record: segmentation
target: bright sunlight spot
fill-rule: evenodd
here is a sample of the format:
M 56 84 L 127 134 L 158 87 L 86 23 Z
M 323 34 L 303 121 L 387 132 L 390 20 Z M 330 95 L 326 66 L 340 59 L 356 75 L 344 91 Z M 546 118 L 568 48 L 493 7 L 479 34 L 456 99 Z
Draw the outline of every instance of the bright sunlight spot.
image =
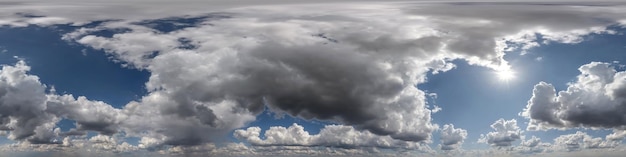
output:
M 510 69 L 504 69 L 506 70 L 501 70 L 496 72 L 496 74 L 499 80 L 504 81 L 508 81 L 515 78 L 515 72 Z

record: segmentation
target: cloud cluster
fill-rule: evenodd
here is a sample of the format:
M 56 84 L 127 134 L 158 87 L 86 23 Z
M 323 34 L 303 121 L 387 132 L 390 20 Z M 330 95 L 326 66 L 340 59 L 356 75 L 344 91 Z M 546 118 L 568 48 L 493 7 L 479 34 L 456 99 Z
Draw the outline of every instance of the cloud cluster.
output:
M 583 132 L 577 131 L 576 133 L 570 134 L 562 135 L 554 139 L 554 146 L 559 149 L 570 151 L 575 151 L 583 149 L 591 149 L 610 148 L 614 148 L 621 144 L 621 141 L 605 140 L 601 138 L 595 138 Z
M 556 92 L 555 87 L 543 81 L 534 86 L 533 95 L 529 101 L 527 106 L 521 114 L 530 119 L 529 129 L 533 130 L 538 129 L 588 127 L 601 128 L 613 128 L 618 129 L 623 128 L 626 124 L 626 107 L 626 72 L 617 72 L 611 63 L 593 62 L 588 64 L 582 65 L 578 70 L 582 73 L 577 76 L 577 80 L 569 84 L 566 90 Z
M 141 130 L 155 130 L 171 124 L 189 123 L 174 129 L 149 134 L 151 141 L 158 140 L 165 144 L 195 144 L 210 141 L 210 137 L 192 138 L 198 134 L 192 132 L 221 132 L 239 127 L 248 122 L 266 106 L 275 112 L 307 119 L 331 120 L 379 135 L 389 135 L 395 139 L 410 141 L 430 140 L 430 135 L 438 126 L 431 124 L 430 112 L 425 102 L 425 93 L 414 85 L 426 82 L 426 72 L 446 71 L 454 67 L 448 60 L 463 59 L 473 64 L 499 69 L 509 67 L 502 57 L 506 50 L 536 46 L 537 34 L 545 41 L 572 43 L 579 42 L 584 34 L 608 32 L 604 28 L 620 18 L 612 11 L 606 14 L 584 14 L 584 19 L 591 18 L 607 19 L 603 21 L 582 21 L 576 18 L 581 13 L 563 5 L 557 12 L 539 8 L 534 11 L 556 16 L 563 16 L 569 27 L 563 27 L 561 22 L 555 23 L 543 18 L 530 18 L 536 15 L 516 5 L 501 5 L 512 10 L 517 14 L 492 14 L 501 11 L 477 6 L 463 6 L 476 14 L 465 15 L 461 12 L 442 13 L 437 11 L 459 6 L 452 4 L 433 4 L 426 8 L 421 5 L 411 5 L 415 8 L 390 5 L 366 5 L 360 8 L 336 6 L 327 9 L 321 5 L 298 5 L 287 8 L 278 6 L 248 7 L 229 10 L 231 12 L 210 15 L 194 27 L 165 32 L 128 21 L 106 22 L 93 30 L 124 29 L 130 30 L 109 37 L 91 34 L 89 30 L 78 31 L 67 35 L 65 39 L 106 51 L 120 61 L 132 67 L 149 71 L 152 75 L 146 84 L 150 93 L 138 102 L 130 103 L 127 108 L 135 112 L 150 112 L 155 114 L 136 114 L 137 119 L 154 119 L 153 126 L 136 123 L 127 130 L 141 135 Z M 215 112 L 215 107 L 220 104 L 232 107 L 229 112 Z M 516 25 L 520 21 L 545 24 L 545 28 L 531 25 Z M 215 125 L 220 122 L 237 125 L 227 126 Z M 321 9 L 333 14 L 319 14 Z M 228 113 L 222 117 L 214 113 Z M 453 23 L 467 20 L 466 24 Z M 593 13 L 601 11 L 591 7 Z M 199 120 L 190 123 L 189 118 Z M 197 130 L 198 125 L 206 128 Z
M 359 25 L 355 22 L 334 26 L 328 21 L 305 20 L 280 23 L 263 21 L 266 17 L 253 18 L 230 18 L 207 22 L 193 28 L 189 28 L 166 34 L 154 33 L 154 30 L 138 28 L 128 33 L 117 34 L 110 38 L 92 35 L 76 36 L 76 41 L 99 49 L 104 49 L 129 65 L 150 71 L 152 75 L 146 85 L 150 93 L 139 102 L 130 104 L 126 108 L 139 112 L 154 110 L 157 114 L 145 114 L 153 116 L 165 115 L 169 117 L 154 123 L 171 123 L 166 121 L 180 119 L 181 123 L 190 117 L 200 120 L 202 124 L 192 123 L 189 127 L 203 126 L 216 127 L 215 123 L 222 121 L 241 121 L 239 122 L 224 122 L 224 124 L 242 124 L 254 119 L 237 119 L 258 114 L 266 105 L 275 112 L 308 119 L 333 120 L 381 135 L 390 135 L 394 138 L 409 141 L 422 141 L 430 139 L 430 133 L 437 127 L 430 123 L 430 113 L 425 104 L 425 92 L 415 88 L 416 84 L 424 81 L 424 73 L 430 70 L 440 71 L 450 69 L 450 64 L 440 60 L 424 60 L 407 53 L 409 49 L 430 43 L 436 38 L 416 39 L 395 39 L 385 32 L 364 33 L 358 30 L 368 29 Z M 194 44 L 194 49 L 181 49 L 176 46 L 184 38 Z M 231 111 L 215 112 L 217 104 L 233 105 Z M 230 113 L 245 116 L 234 116 L 230 120 L 212 113 Z M 152 46 L 136 39 L 154 39 L 158 46 Z M 405 45 L 394 45 L 395 40 L 407 40 Z M 372 47 L 374 40 L 389 40 Z M 359 26 L 347 33 L 341 27 L 352 27 Z M 421 51 L 437 51 L 437 45 Z M 223 130 L 232 129 L 243 125 L 236 125 Z M 156 129 L 162 126 L 145 126 Z M 188 138 L 197 139 L 194 134 Z M 407 44 L 413 40 L 417 43 Z
M 521 129 L 517 125 L 517 121 L 514 119 L 509 120 L 499 119 L 491 125 L 491 128 L 495 130 L 494 132 L 490 132 L 486 134 L 481 134 L 481 138 L 479 139 L 479 143 L 485 143 L 495 147 L 505 147 L 512 146 L 512 143 L 516 141 L 521 139 L 522 133 Z
M 14 65 L 3 65 L 0 71 L 0 113 L 1 121 L 0 126 L 1 130 L 8 131 L 8 135 L 9 139 L 21 141 L 26 140 L 30 143 L 39 144 L 60 143 L 59 138 L 70 135 L 82 135 L 86 131 L 96 131 L 107 135 L 111 135 L 118 132 L 118 125 L 125 118 L 121 111 L 103 102 L 89 100 L 84 97 L 79 97 L 76 99 L 71 95 L 58 95 L 54 93 L 45 93 L 46 86 L 40 83 L 39 77 L 26 73 L 31 69 L 22 59 Z M 77 127 L 70 132 L 66 132 L 62 133 L 56 125 L 61 119 L 68 119 L 74 121 Z
M 295 146 L 318 147 L 354 148 L 398 148 L 412 150 L 429 150 L 428 146 L 423 143 L 408 142 L 394 139 L 389 136 L 380 136 L 367 131 L 360 131 L 351 126 L 339 125 L 328 125 L 321 129 L 319 134 L 311 135 L 303 127 L 295 123 L 288 127 L 274 126 L 265 131 L 264 136 L 261 136 L 261 128 L 257 127 L 250 127 L 246 129 L 234 130 L 234 137 L 245 141 L 255 146 Z

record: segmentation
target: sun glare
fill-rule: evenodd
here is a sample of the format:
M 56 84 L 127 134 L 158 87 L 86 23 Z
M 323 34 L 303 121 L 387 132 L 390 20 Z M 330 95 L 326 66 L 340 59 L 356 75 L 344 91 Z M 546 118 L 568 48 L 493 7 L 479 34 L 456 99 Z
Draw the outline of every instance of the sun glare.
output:
M 515 74 L 511 69 L 507 69 L 505 70 L 501 70 L 496 72 L 496 74 L 499 80 L 504 81 L 508 81 L 515 78 Z

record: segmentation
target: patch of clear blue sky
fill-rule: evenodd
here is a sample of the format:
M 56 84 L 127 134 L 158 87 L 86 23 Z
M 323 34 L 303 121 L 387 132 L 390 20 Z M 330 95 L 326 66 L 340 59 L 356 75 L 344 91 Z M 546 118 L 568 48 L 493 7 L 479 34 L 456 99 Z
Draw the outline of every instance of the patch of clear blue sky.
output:
M 511 64 L 518 77 L 508 83 L 498 81 L 492 70 L 483 67 L 471 66 L 463 61 L 453 61 L 458 67 L 447 72 L 429 76 L 427 83 L 419 85 L 419 89 L 438 94 L 438 98 L 429 102 L 444 109 L 433 115 L 433 122 L 439 124 L 453 124 L 457 127 L 467 129 L 469 136 L 464 147 L 468 149 L 488 147 L 484 145 L 474 145 L 480 134 L 484 134 L 493 130 L 489 126 L 499 118 L 510 119 L 517 119 L 521 128 L 525 128 L 527 120 L 517 115 L 526 105 L 527 100 L 531 97 L 533 86 L 540 81 L 551 83 L 559 90 L 565 90 L 567 82 L 572 82 L 579 73 L 577 68 L 592 61 L 610 62 L 617 61 L 625 63 L 626 56 L 624 43 L 626 35 L 591 35 L 586 37 L 584 42 L 577 44 L 564 44 L 552 43 L 529 50 L 528 54 L 520 55 L 516 52 L 508 53 L 505 57 Z M 77 28 L 65 25 L 58 25 L 53 27 L 44 27 L 32 26 L 20 28 L 0 27 L 0 51 L 8 50 L 0 53 L 0 64 L 13 64 L 17 61 L 13 56 L 23 57 L 32 68 L 30 73 L 39 76 L 43 84 L 54 85 L 58 93 L 68 93 L 106 102 L 118 108 L 123 107 L 127 102 L 138 99 L 146 94 L 144 83 L 148 80 L 149 72 L 123 68 L 117 63 L 112 62 L 103 51 L 91 49 L 82 45 L 61 40 L 61 35 Z M 282 126 L 287 127 L 294 123 L 302 124 L 309 133 L 314 134 L 331 122 L 309 121 L 287 116 L 276 119 L 272 113 L 266 111 L 258 116 L 256 121 L 247 126 L 258 126 L 265 130 L 272 126 Z M 196 17 L 174 18 L 150 20 L 139 23 L 163 32 L 168 32 L 191 27 L 212 16 L 202 18 Z M 556 136 L 566 133 L 573 133 L 578 130 L 567 131 L 525 132 L 526 136 L 535 135 L 549 142 Z M 116 33 L 129 31 L 123 29 L 101 31 L 93 33 L 102 36 L 110 36 Z M 63 121 L 58 125 L 64 130 L 74 127 L 71 121 Z M 605 136 L 609 131 L 586 131 L 595 136 Z M 433 146 L 437 146 L 439 133 L 435 132 Z M 620 32 L 625 32 L 624 29 L 613 27 Z M 87 27 L 95 26 L 99 22 L 95 22 Z M 0 138 L 0 143 L 7 140 Z M 236 141 L 231 135 L 230 140 Z M 536 61 L 539 56 L 542 61 Z
M 54 86 L 58 94 L 68 93 L 77 96 L 86 96 L 90 99 L 104 101 L 118 108 L 124 105 L 128 102 L 139 98 L 146 93 L 144 88 L 144 84 L 148 79 L 149 73 L 145 71 L 140 71 L 132 69 L 122 68 L 120 64 L 110 61 L 107 56 L 103 51 L 91 49 L 81 45 L 65 41 L 61 39 L 61 35 L 73 29 L 67 26 L 46 27 L 28 26 L 30 27 L 16 28 L 4 27 L 0 28 L 0 48 L 7 51 L 0 53 L 0 64 L 14 64 L 17 60 L 12 57 L 15 56 L 24 59 L 31 68 L 30 74 L 36 75 L 40 77 L 41 82 L 49 86 Z

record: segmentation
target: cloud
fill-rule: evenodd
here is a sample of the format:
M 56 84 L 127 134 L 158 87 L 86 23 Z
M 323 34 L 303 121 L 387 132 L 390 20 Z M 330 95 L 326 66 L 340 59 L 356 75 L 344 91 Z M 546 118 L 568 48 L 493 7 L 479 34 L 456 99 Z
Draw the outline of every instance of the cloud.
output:
M 552 152 L 552 144 L 549 143 L 541 142 L 541 139 L 535 136 L 533 136 L 529 139 L 523 139 L 519 146 L 518 147 L 517 146 L 515 150 L 522 154 L 534 154 L 546 152 Z
M 26 65 L 25 61 L 21 60 L 14 65 L 3 65 L 0 71 L 0 123 L 0 128 L 8 133 L 9 139 L 20 141 L 27 141 L 32 144 L 62 144 L 58 139 L 64 136 L 84 135 L 86 131 L 97 131 L 103 134 L 110 135 L 117 133 L 119 125 L 124 118 L 124 114 L 119 110 L 101 101 L 94 101 L 88 100 L 84 97 L 79 97 L 76 99 L 71 95 L 57 95 L 54 93 L 45 93 L 46 86 L 42 84 L 37 76 L 27 74 L 31 67 Z M 63 132 L 55 125 L 62 119 L 74 120 L 77 127 L 67 132 Z
M 35 144 L 28 142 L 21 142 L 10 144 L 0 145 L 0 151 L 4 154 L 9 154 L 9 156 L 42 156 L 39 154 L 47 154 L 44 156 L 115 156 L 116 153 L 125 153 L 129 154 L 138 153 L 138 148 L 126 142 L 120 142 L 117 137 L 102 135 L 97 135 L 89 138 L 85 137 L 83 138 L 65 137 L 57 144 Z
M 58 95 L 52 94 L 48 95 L 47 106 L 47 112 L 58 116 L 62 118 L 73 120 L 76 124 L 75 132 L 88 131 L 97 131 L 106 135 L 110 135 L 118 133 L 120 124 L 125 117 L 125 116 L 119 109 L 115 109 L 110 105 L 100 101 L 92 101 L 83 96 L 78 97 L 77 99 L 70 95 Z
M 264 136 L 260 136 L 262 130 L 258 127 L 250 127 L 246 129 L 239 129 L 234 131 L 234 137 L 247 142 L 255 146 L 293 146 L 316 147 L 323 147 L 346 148 L 350 149 L 359 148 L 406 149 L 411 150 L 429 150 L 428 146 L 425 143 L 409 142 L 394 139 L 389 136 L 382 136 L 374 134 L 368 131 L 360 131 L 351 126 L 339 125 L 328 125 L 321 129 L 319 134 L 311 135 L 301 126 L 295 123 L 288 127 L 274 126 L 265 131 Z
M 482 133 L 478 143 L 485 143 L 495 147 L 505 147 L 512 146 L 512 142 L 514 142 L 521 139 L 521 135 L 522 131 L 520 129 L 517 125 L 517 121 L 514 119 L 509 120 L 499 119 L 491 125 L 491 128 L 495 130 L 495 132 L 490 132 L 485 135 Z
M 13 66 L 7 65 L 3 65 L 0 71 L 0 130 L 9 131 L 8 138 L 14 140 L 28 140 L 37 143 L 48 143 L 55 134 L 54 130 L 56 122 L 60 120 L 53 115 L 46 112 L 46 103 L 45 86 L 40 83 L 38 76 L 28 75 L 27 73 L 31 68 L 23 61 L 19 61 Z
M 606 136 L 606 140 L 615 141 L 622 141 L 626 135 L 626 131 L 624 130 L 613 130 L 613 133 Z
M 233 101 L 225 100 L 220 102 L 179 104 L 163 93 L 159 92 L 155 92 L 142 98 L 141 102 L 133 102 L 124 107 L 123 112 L 126 113 L 127 118 L 122 124 L 122 130 L 131 137 L 142 137 L 140 143 L 146 147 L 156 147 L 166 145 L 196 145 L 217 140 L 223 140 L 225 135 L 233 129 L 241 127 L 255 119 L 254 115 L 247 111 L 239 108 L 239 105 Z
M 606 141 L 601 138 L 595 138 L 583 132 L 577 131 L 576 133 L 570 134 L 562 135 L 554 139 L 554 146 L 558 149 L 570 151 L 576 151 L 584 149 L 593 149 L 610 148 L 614 148 L 618 146 L 622 141 L 617 142 L 613 141 Z
M 459 128 L 454 128 L 454 125 L 450 124 L 448 125 L 444 125 L 441 131 L 440 140 L 441 140 L 441 144 L 439 145 L 441 150 L 455 150 L 460 149 L 460 148 L 467 136 L 468 135 L 466 130 Z
M 136 106 L 148 108 L 162 106 L 147 103 L 162 104 L 164 109 L 149 109 L 161 114 L 173 114 L 185 119 L 187 115 L 201 114 L 198 109 L 206 109 L 206 113 L 210 113 L 210 107 L 220 102 L 227 102 L 240 107 L 231 112 L 253 115 L 257 114 L 267 105 L 275 111 L 307 119 L 332 120 L 355 126 L 382 135 L 391 135 L 395 138 L 411 141 L 421 141 L 430 139 L 430 133 L 437 127 L 430 123 L 430 112 L 425 106 L 425 93 L 413 86 L 420 81 L 421 74 L 429 70 L 429 66 L 440 66 L 429 61 L 421 63 L 401 58 L 392 60 L 406 60 L 405 63 L 386 62 L 376 54 L 364 54 L 347 45 L 326 45 L 326 39 L 312 35 L 318 30 L 304 28 L 310 23 L 316 26 L 328 24 L 314 21 L 303 23 L 261 23 L 244 18 L 219 20 L 220 24 L 202 25 L 197 28 L 190 28 L 166 35 L 132 32 L 107 38 L 88 35 L 80 38 L 78 42 L 100 48 L 105 44 L 110 52 L 120 56 L 119 59 L 133 66 L 149 70 L 152 74 L 147 86 L 150 93 Z M 189 39 L 198 46 L 195 50 L 170 49 L 176 46 L 154 47 L 137 43 L 132 39 L 155 39 L 162 43 L 178 42 L 179 38 Z M 155 57 L 145 58 L 156 49 L 160 49 Z M 258 36 L 253 32 L 269 32 Z M 158 102 L 154 100 L 168 100 L 168 102 Z M 136 56 L 130 55 L 126 52 L 133 52 Z M 228 128 L 237 128 L 244 124 Z
M 626 102 L 626 91 L 626 72 L 617 72 L 611 63 L 593 62 L 583 65 L 578 69 L 581 73 L 574 82 L 568 84 L 567 90 L 556 92 L 555 88 L 550 84 L 542 82 L 534 86 L 533 96 L 528 102 L 527 106 L 521 114 L 531 120 L 528 129 L 533 130 L 537 129 L 566 128 L 586 127 L 601 128 L 614 128 L 618 129 L 623 128 L 626 123 L 623 107 Z

